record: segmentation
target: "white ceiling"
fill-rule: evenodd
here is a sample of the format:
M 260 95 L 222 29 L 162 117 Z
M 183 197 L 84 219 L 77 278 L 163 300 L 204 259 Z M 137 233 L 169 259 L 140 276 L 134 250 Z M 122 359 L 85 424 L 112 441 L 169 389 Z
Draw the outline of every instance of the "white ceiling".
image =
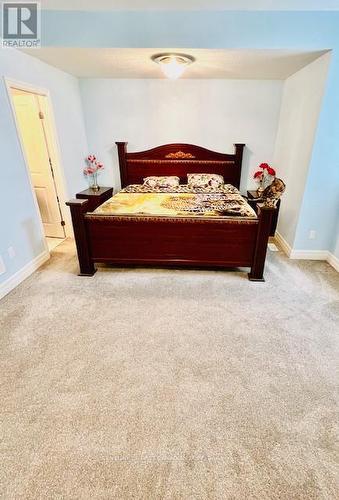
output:
M 183 78 L 217 78 L 240 79 L 285 79 L 289 76 L 325 53 L 326 51 L 305 52 L 280 50 L 248 50 L 174 49 L 157 49 L 75 48 L 42 48 L 23 51 L 55 67 L 81 78 L 164 78 L 158 65 L 151 60 L 151 56 L 156 53 L 170 51 L 187 53 L 195 57 L 196 61 L 188 67 L 184 74 Z
M 308 11 L 319 10 L 339 10 L 339 0 L 41 0 L 42 7 L 46 9 L 61 10 L 140 10 L 148 9 L 155 10 L 293 10 L 291 11 L 300 10 Z

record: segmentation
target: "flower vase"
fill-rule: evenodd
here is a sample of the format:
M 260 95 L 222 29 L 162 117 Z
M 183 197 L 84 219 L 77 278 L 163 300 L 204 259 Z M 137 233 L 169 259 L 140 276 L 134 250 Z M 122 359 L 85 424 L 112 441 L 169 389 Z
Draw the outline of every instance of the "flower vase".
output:
M 257 192 L 258 197 L 261 197 L 265 189 L 262 184 L 261 182 L 259 186 L 260 187 L 258 187 L 256 192 Z
M 257 189 L 257 193 L 258 197 L 261 197 L 265 189 L 266 180 L 265 180 L 264 176 L 263 176 L 259 183 L 259 185 Z
M 96 192 L 99 191 L 100 188 L 97 182 L 97 173 L 94 173 L 90 178 L 90 189 Z

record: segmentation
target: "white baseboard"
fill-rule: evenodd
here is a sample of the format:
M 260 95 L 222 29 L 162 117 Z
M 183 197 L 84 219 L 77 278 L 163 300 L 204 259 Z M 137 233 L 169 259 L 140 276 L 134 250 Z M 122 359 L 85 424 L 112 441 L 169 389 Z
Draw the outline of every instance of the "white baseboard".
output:
M 274 238 L 277 244 L 285 254 L 289 257 L 290 257 L 292 250 L 291 246 L 288 244 L 286 240 L 282 237 L 280 233 L 276 232 Z
M 336 256 L 329 252 L 328 255 L 327 261 L 338 273 L 339 271 L 339 258 L 336 257 Z
M 311 260 L 319 260 L 328 262 L 335 270 L 339 272 L 339 259 L 327 250 L 293 250 L 286 240 L 282 237 L 280 233 L 276 232 L 275 237 L 276 242 L 279 247 L 283 250 L 290 259 Z
M 316 260 L 327 261 L 329 251 L 325 250 L 292 250 L 289 256 L 291 259 L 308 260 Z
M 51 257 L 48 251 L 44 251 L 21 269 L 5 281 L 4 283 L 0 284 L 0 299 L 6 295 L 32 274 L 35 271 L 44 263 Z

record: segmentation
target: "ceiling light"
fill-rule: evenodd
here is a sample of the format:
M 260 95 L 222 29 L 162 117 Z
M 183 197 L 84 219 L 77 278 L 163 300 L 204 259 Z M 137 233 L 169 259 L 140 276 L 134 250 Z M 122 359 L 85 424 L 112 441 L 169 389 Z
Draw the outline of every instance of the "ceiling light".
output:
M 185 54 L 173 53 L 164 53 L 160 54 L 156 54 L 151 57 L 153 61 L 160 65 L 162 71 L 166 77 L 172 79 L 176 79 L 180 77 L 183 73 L 189 64 L 195 61 L 194 57 Z

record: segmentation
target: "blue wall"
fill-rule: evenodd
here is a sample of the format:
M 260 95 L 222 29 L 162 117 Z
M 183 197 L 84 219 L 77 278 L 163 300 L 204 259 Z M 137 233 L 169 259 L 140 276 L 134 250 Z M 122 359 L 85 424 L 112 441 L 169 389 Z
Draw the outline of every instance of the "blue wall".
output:
M 307 51 L 311 48 L 332 48 L 339 45 L 338 32 L 339 12 L 293 12 L 205 11 L 125 11 L 101 12 L 45 11 L 42 20 L 42 45 L 55 46 L 84 47 L 159 47 L 236 48 L 303 48 Z
M 323 250 L 328 249 L 336 252 L 338 258 L 337 233 L 339 178 L 339 122 L 337 118 L 339 111 L 339 12 L 246 12 L 234 11 L 212 12 L 205 11 L 195 12 L 189 11 L 79 12 L 48 11 L 43 14 L 43 45 L 78 47 L 159 47 L 207 48 L 296 49 L 301 50 L 324 49 L 333 49 L 333 53 L 328 82 L 316 137 L 310 169 L 295 241 L 295 249 Z M 318 235 L 316 240 L 308 240 L 309 228 L 316 229 Z

